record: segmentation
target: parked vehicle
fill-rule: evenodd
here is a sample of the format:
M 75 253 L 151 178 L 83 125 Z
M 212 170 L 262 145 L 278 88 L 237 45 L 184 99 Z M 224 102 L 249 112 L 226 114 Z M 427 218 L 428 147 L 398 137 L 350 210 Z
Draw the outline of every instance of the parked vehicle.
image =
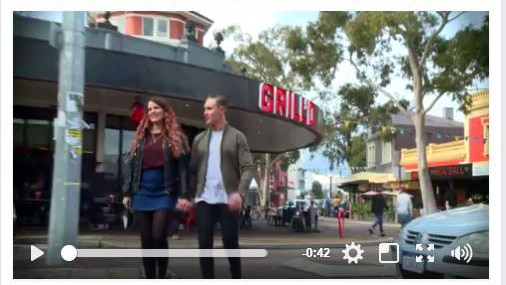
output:
M 427 277 L 454 277 L 477 278 L 488 278 L 489 274 L 489 206 L 484 204 L 478 204 L 470 206 L 440 212 L 418 218 L 407 224 L 401 231 L 395 242 L 399 244 L 400 259 L 397 266 L 400 274 L 404 277 L 422 278 Z M 423 250 L 417 249 L 417 244 L 423 244 Z M 427 247 L 430 243 L 434 247 L 431 252 Z M 424 256 L 422 261 L 416 259 L 420 255 Z M 429 259 L 429 255 L 434 257 L 433 262 Z

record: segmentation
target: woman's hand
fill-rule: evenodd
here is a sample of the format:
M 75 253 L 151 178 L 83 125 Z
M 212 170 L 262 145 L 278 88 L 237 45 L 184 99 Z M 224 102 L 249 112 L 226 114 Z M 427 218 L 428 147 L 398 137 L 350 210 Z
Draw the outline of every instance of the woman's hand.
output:
M 124 197 L 122 203 L 125 208 L 125 209 L 130 210 L 131 206 L 131 198 L 129 197 Z
M 191 210 L 192 206 L 191 202 L 184 198 L 179 198 L 176 207 L 177 208 L 185 212 L 187 212 Z

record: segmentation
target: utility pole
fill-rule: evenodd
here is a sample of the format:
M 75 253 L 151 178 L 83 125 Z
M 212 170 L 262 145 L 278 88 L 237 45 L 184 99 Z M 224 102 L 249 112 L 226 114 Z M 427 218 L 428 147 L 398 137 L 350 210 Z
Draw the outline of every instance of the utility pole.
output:
M 401 189 L 401 169 L 400 160 L 399 158 L 398 167 L 398 194 L 400 193 Z M 398 219 L 397 215 L 394 215 L 394 222 L 397 223 L 398 223 Z M 398 208 L 397 207 L 396 203 L 397 199 L 393 199 L 395 200 L 393 201 L 396 208 Z
M 82 137 L 82 116 L 84 101 L 85 33 L 84 23 L 86 12 L 63 12 L 63 23 L 60 29 L 53 27 L 52 32 L 51 44 L 59 49 L 58 110 L 58 116 L 54 123 L 55 129 L 55 140 L 54 165 L 48 239 L 49 243 L 47 264 L 55 266 L 60 265 L 64 262 L 61 256 L 61 249 L 66 245 L 76 245 L 78 232 L 80 201 L 81 171 Z
M 269 153 L 265 153 L 267 154 L 264 154 L 265 160 L 265 164 L 264 175 L 265 179 L 263 181 L 263 198 L 260 205 L 263 206 L 269 206 L 270 204 L 270 176 L 271 178 L 270 172 L 270 168 L 271 158 Z
M 329 191 L 330 199 L 334 198 L 333 197 L 332 192 L 332 177 L 333 176 L 329 175 Z

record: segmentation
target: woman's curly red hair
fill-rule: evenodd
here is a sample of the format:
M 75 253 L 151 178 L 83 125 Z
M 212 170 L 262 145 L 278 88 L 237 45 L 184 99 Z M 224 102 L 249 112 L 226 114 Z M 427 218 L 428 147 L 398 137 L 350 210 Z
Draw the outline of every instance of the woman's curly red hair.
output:
M 178 157 L 189 152 L 189 145 L 188 140 L 177 120 L 176 114 L 166 99 L 159 97 L 153 97 L 148 100 L 148 102 L 152 102 L 160 106 L 164 111 L 164 119 L 165 119 L 162 130 L 162 134 L 164 138 L 169 143 L 172 154 L 176 157 Z M 140 141 L 146 137 L 147 132 L 151 127 L 151 123 L 148 116 L 147 106 L 146 104 L 144 115 L 138 126 L 129 152 L 134 152 L 138 146 Z

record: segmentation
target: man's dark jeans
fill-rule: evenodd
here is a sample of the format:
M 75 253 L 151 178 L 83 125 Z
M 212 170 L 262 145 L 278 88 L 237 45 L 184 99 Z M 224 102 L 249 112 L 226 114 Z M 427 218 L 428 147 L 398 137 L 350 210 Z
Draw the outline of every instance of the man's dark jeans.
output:
M 380 231 L 380 233 L 384 234 L 383 229 L 383 214 L 375 214 L 375 219 L 376 219 L 375 223 L 371 226 L 371 229 L 374 230 L 374 228 L 378 225 L 379 225 Z
M 212 249 L 213 247 L 215 224 L 219 222 L 222 235 L 223 247 L 226 249 L 239 249 L 239 211 L 233 212 L 230 211 L 227 204 L 209 204 L 203 201 L 196 204 L 196 222 L 198 229 L 199 249 Z M 214 278 L 214 258 L 200 258 L 200 265 L 203 278 L 208 279 Z M 237 279 L 241 278 L 241 263 L 239 257 L 231 257 L 229 259 L 231 274 L 232 278 Z

